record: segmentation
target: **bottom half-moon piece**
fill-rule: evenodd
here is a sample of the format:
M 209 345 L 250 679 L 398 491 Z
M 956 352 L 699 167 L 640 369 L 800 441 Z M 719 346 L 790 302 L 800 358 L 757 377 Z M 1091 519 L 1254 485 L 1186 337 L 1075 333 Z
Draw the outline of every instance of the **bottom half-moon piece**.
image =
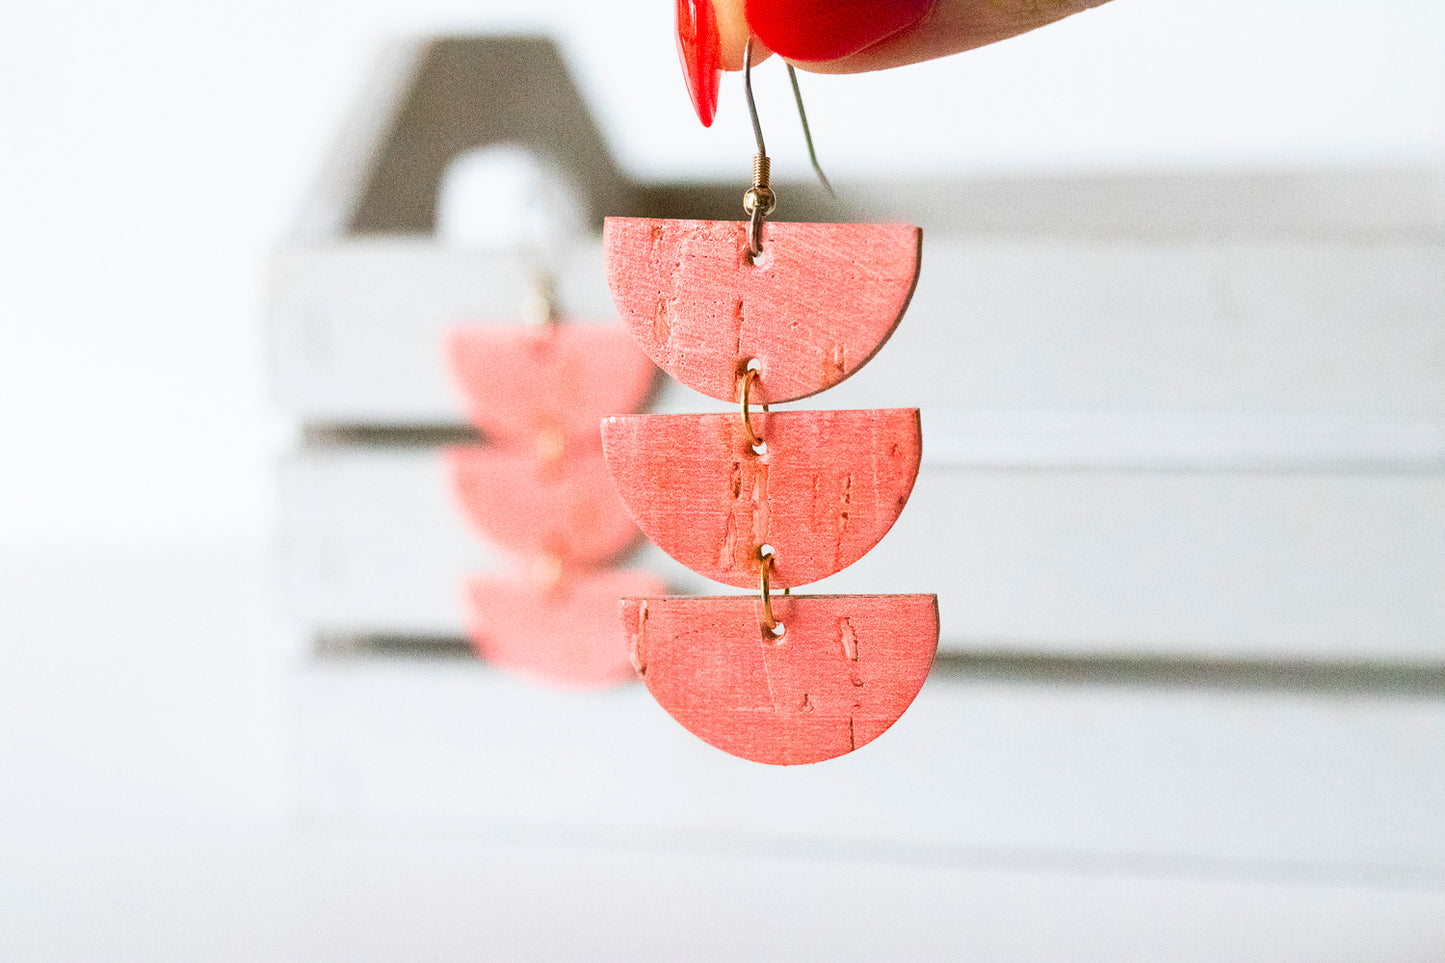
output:
M 623 598 L 620 609 L 633 665 L 656 700 L 683 726 L 711 745 L 747 760 L 780 765 L 811 763 L 837 757 L 870 742 L 892 725 L 914 700 L 929 672 L 938 642 L 937 602 L 934 595 L 772 596 L 773 615 L 785 628 L 778 638 L 763 634 L 761 600 L 750 596 Z
M 467 617 L 469 633 L 477 655 L 496 665 L 562 687 L 588 688 L 616 685 L 634 678 L 628 651 L 617 631 L 616 610 L 618 596 L 666 591 L 662 581 L 648 572 L 628 570 L 566 576 L 560 584 L 549 588 L 530 580 L 492 576 L 471 579 L 467 586 Z

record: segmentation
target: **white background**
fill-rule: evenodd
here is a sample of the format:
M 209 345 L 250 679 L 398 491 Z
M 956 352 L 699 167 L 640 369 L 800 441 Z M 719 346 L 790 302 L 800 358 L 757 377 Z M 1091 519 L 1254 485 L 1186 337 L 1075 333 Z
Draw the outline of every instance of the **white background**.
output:
M 692 119 L 676 63 L 667 2 L 393 0 L 103 3 L 50 1 L 7 5 L 0 36 L 0 543 L 182 541 L 200 536 L 265 538 L 271 518 L 270 457 L 286 437 L 265 393 L 260 333 L 268 253 L 282 237 L 379 44 L 397 34 L 489 30 L 547 31 L 559 37 L 617 155 L 634 175 L 669 178 L 744 176 L 751 149 L 737 76 L 726 78 L 718 124 L 705 131 Z M 1445 8 L 1434 0 L 1378 4 L 1357 0 L 1116 0 L 1104 7 L 1000 46 L 884 75 L 803 79 L 822 159 L 837 174 L 1430 162 L 1445 161 Z M 756 76 L 777 172 L 801 173 L 803 162 L 785 79 L 775 64 Z
M 1039 958 L 1063 945 L 1083 959 L 1287 959 L 1438 959 L 1440 891 L 1336 881 L 1220 880 L 983 863 L 951 876 L 939 866 L 773 859 L 719 851 L 677 860 L 641 841 L 620 851 L 465 834 L 362 834 L 290 822 L 287 689 L 302 641 L 274 615 L 264 547 L 274 529 L 272 461 L 293 430 L 268 402 L 261 340 L 268 255 L 283 239 L 380 43 L 399 34 L 507 29 L 555 33 L 623 166 L 639 178 L 743 177 L 752 149 L 737 76 L 726 79 L 718 125 L 706 132 L 692 118 L 675 59 L 668 2 L 381 0 L 154 0 L 140 4 L 9 0 L 0 11 L 0 957 L 8 960 L 586 959 L 599 938 L 653 959 L 894 958 Z M 999 47 L 879 76 L 803 79 L 820 151 L 830 173 L 996 172 L 1445 162 L 1445 7 L 1436 0 L 1119 0 Z M 805 171 L 785 79 L 773 64 L 755 78 L 779 176 Z

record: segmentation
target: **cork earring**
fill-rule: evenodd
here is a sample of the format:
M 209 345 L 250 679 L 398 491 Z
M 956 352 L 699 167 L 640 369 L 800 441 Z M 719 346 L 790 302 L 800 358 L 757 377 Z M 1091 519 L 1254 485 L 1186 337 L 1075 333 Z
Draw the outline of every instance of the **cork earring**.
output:
M 825 578 L 856 562 L 887 533 L 908 500 L 920 463 L 921 433 L 918 409 L 778 412 L 770 407 L 814 395 L 850 377 L 882 348 L 905 312 L 920 269 L 921 232 L 912 226 L 766 223 L 774 200 L 767 182 L 767 159 L 758 128 L 759 149 L 742 222 L 608 218 L 603 232 L 608 281 L 625 325 L 650 358 L 675 379 L 735 408 L 728 413 L 605 417 L 601 437 L 608 469 L 626 508 L 647 537 L 679 562 L 712 580 L 757 591 L 745 596 L 625 598 L 620 609 L 632 664 L 659 703 L 693 734 L 736 756 L 771 764 L 813 763 L 848 753 L 883 733 L 913 701 L 929 672 L 939 639 L 935 595 L 792 595 L 791 589 Z

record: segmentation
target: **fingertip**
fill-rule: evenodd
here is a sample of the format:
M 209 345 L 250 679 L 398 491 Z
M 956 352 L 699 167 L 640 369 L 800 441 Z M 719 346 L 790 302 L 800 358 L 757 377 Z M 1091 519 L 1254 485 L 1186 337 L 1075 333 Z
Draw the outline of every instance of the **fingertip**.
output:
M 773 51 L 750 27 L 746 17 L 745 0 L 714 0 L 720 43 L 720 62 L 723 70 L 732 71 L 742 70 L 744 63 L 744 54 L 749 38 L 753 39 L 751 63 L 756 65 L 771 56 Z
M 917 20 L 870 44 L 837 59 L 810 61 L 791 55 L 785 45 L 761 31 L 774 45 L 773 49 L 803 69 L 815 72 L 837 74 L 876 71 L 948 56 L 1011 38 L 1086 10 L 1104 5 L 1107 0 L 1052 0 L 1048 3 L 1009 3 L 973 0 L 928 0 Z M 749 17 L 754 5 L 774 3 L 789 10 L 815 2 L 828 7 L 827 0 L 749 0 Z M 849 0 L 864 7 L 879 0 Z M 899 6 L 912 5 L 917 0 L 900 0 Z
M 749 30 L 773 51 L 791 61 L 807 63 L 824 63 L 850 56 L 918 24 L 934 6 L 935 0 L 744 0 L 744 15 Z

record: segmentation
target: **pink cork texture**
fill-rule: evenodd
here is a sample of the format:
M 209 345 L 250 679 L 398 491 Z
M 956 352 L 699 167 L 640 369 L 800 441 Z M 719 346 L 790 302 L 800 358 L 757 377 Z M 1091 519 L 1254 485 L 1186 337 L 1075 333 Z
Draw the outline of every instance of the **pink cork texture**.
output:
M 598 451 L 544 462 L 531 454 L 519 454 L 477 446 L 460 446 L 447 449 L 445 454 L 455 499 L 478 532 L 506 550 L 525 556 L 552 556 L 570 568 L 597 566 L 615 557 L 636 543 L 639 530 L 612 487 L 604 460 Z
M 602 415 L 639 410 L 651 389 L 657 370 L 623 328 L 551 324 L 529 329 L 463 329 L 449 334 L 447 348 L 453 379 L 461 390 L 469 420 L 492 440 L 516 448 L 555 445 L 557 436 L 571 447 L 597 448 L 597 421 Z
M 603 231 L 609 284 L 624 323 L 650 358 L 680 382 L 718 400 L 735 401 L 738 373 L 751 358 L 760 361 L 760 380 L 753 401 L 761 405 L 804 398 L 837 384 L 863 366 L 893 333 L 911 298 L 919 268 L 921 231 L 908 225 L 766 223 L 763 228 L 763 256 L 752 264 L 747 257 L 747 222 L 607 218 Z
M 621 498 L 646 537 L 691 570 L 724 584 L 758 590 L 760 546 L 771 545 L 774 551 L 773 587 L 779 589 L 799 586 L 833 575 L 868 553 L 891 528 L 907 501 L 917 475 L 922 450 L 918 409 L 877 410 L 752 413 L 753 430 L 766 444 L 766 453 L 756 454 L 750 446 L 739 414 L 630 415 L 605 418 L 602 429 L 604 455 Z
M 582 688 L 609 686 L 635 678 L 627 646 L 616 622 L 617 599 L 626 595 L 657 594 L 667 591 L 661 580 L 648 573 L 621 569 L 567 578 L 552 586 L 520 578 L 489 577 L 470 580 L 467 591 L 469 633 L 477 654 L 496 665 L 559 686 Z
M 619 605 L 632 663 L 657 701 L 684 727 L 713 746 L 744 759 L 778 765 L 814 763 L 842 755 L 868 743 L 889 728 L 911 704 L 926 679 L 938 644 L 937 600 L 931 595 L 859 595 L 855 596 L 773 596 L 773 611 L 785 630 L 780 639 L 763 635 L 761 604 L 757 597 L 627 598 Z

